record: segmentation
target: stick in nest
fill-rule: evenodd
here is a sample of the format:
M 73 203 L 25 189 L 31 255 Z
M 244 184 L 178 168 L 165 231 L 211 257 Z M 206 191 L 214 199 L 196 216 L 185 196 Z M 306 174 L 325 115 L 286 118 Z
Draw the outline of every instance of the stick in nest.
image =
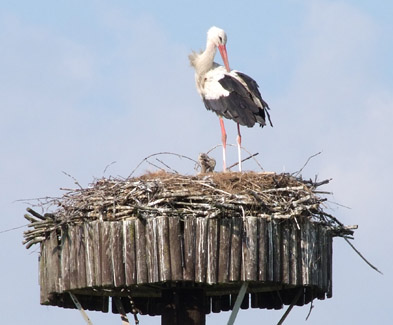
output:
M 160 153 L 155 153 L 148 156 L 143 159 L 134 169 L 129 175 L 126 179 L 130 179 L 137 169 L 146 161 L 150 158 L 159 155 L 171 155 L 176 156 L 180 158 L 184 158 L 194 162 L 196 165 L 200 167 L 200 163 L 195 160 L 191 158 L 184 155 L 179 154 L 170 152 L 158 152 Z

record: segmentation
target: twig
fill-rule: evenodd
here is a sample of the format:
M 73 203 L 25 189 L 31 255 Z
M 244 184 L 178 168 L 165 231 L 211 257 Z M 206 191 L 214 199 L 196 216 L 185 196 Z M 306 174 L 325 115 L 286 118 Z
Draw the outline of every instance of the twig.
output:
M 106 166 L 103 172 L 103 174 L 105 174 L 108 168 L 112 165 L 116 163 L 116 161 L 112 161 L 111 163 Z
M 307 321 L 309 317 L 311 314 L 313 307 L 314 309 L 313 300 L 311 300 L 310 308 L 307 316 L 305 320 Z
M 26 208 L 26 211 L 33 215 L 33 216 L 42 220 L 46 220 L 46 218 L 37 212 L 30 208 Z
M 322 151 L 319 152 L 309 157 L 303 166 L 300 170 L 294 173 L 292 173 L 292 177 L 293 176 L 297 177 L 303 170 L 307 165 L 310 160 L 315 157 L 322 153 Z
M 172 155 L 176 156 L 180 158 L 184 158 L 194 162 L 195 163 L 199 166 L 200 166 L 199 162 L 193 159 L 183 155 L 170 152 L 158 152 L 160 153 L 155 153 L 148 156 L 143 159 L 134 169 L 127 178 L 127 179 L 131 178 L 131 177 L 140 166 L 141 165 L 150 158 L 159 155 Z
M 76 179 L 76 178 L 69 174 L 64 171 L 62 171 L 63 174 L 73 179 L 75 184 L 81 188 L 79 189 L 83 189 L 83 188 Z
M 373 269 L 382 275 L 384 274 L 376 267 L 367 260 L 354 246 L 355 245 L 351 244 L 349 240 L 345 237 L 343 237 L 346 241 L 359 256 Z
M 7 229 L 0 231 L 0 234 L 15 230 L 29 226 L 27 225 L 29 224 L 24 224 L 26 225 L 19 226 L 12 228 Z
M 256 153 L 248 157 L 241 160 L 241 162 L 243 162 L 258 155 L 260 153 Z M 230 169 L 234 167 L 240 163 L 238 162 L 237 162 L 233 164 L 226 168 L 229 169 Z
M 178 172 L 165 163 L 161 160 L 157 158 L 155 159 L 162 164 L 167 168 L 176 174 L 180 174 Z
M 147 163 L 160 170 L 164 172 L 165 172 L 165 169 L 160 167 L 157 165 L 153 163 L 148 160 L 146 160 Z

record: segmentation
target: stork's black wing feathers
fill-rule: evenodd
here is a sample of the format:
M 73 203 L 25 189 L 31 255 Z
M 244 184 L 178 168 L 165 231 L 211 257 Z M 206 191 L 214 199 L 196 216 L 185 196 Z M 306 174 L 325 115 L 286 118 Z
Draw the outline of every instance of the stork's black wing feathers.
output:
M 255 104 L 252 100 L 246 97 L 243 97 L 234 91 L 227 96 L 222 96 L 216 99 L 209 99 L 203 98 L 204 103 L 206 108 L 213 111 L 220 116 L 233 120 L 241 125 L 250 127 L 254 126 L 256 120 L 254 114 L 257 114 L 259 108 Z
M 263 127 L 265 124 L 265 111 L 268 107 L 267 103 L 263 101 L 259 92 L 257 83 L 251 78 L 244 74 L 235 72 L 240 77 L 247 87 L 241 82 L 234 77 L 226 73 L 224 77 L 218 80 L 222 87 L 230 93 L 226 96 L 221 96 L 216 99 L 203 99 L 206 108 L 215 112 L 219 115 L 233 120 L 241 125 L 251 127 L 258 123 Z M 253 96 L 259 99 L 262 107 L 253 100 Z
M 271 121 L 269 111 L 270 109 L 266 101 L 264 101 L 259 90 L 259 86 L 256 81 L 247 75 L 243 73 L 236 71 L 236 73 L 246 84 L 251 93 L 255 95 L 259 100 L 260 101 L 267 116 L 270 124 L 272 127 L 273 125 Z

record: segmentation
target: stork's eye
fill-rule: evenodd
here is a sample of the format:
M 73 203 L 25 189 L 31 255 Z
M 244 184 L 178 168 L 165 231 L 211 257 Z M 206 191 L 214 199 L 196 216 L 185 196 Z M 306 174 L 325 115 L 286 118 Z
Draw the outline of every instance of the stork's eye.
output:
M 219 39 L 222 44 L 222 38 L 223 37 L 219 36 Z

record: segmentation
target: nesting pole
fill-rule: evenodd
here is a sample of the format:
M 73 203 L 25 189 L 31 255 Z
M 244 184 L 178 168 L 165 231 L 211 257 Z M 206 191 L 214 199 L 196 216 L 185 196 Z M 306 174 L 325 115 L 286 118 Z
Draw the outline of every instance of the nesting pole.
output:
M 243 282 L 248 284 L 241 308 L 281 309 L 285 305 L 304 305 L 315 299 L 323 299 L 332 297 L 332 237 L 349 235 L 353 232 L 321 209 L 321 203 L 325 200 L 315 193 L 318 186 L 326 182 L 317 183 L 296 178 L 287 174 L 261 173 L 243 173 L 207 174 L 195 176 L 161 173 L 129 179 L 101 179 L 87 188 L 68 192 L 64 196 L 53 201 L 61 207 L 51 214 L 41 215 L 30 209 L 26 217 L 32 222 L 30 230 L 25 233 L 25 242 L 28 247 L 35 243 L 40 243 L 40 270 L 41 304 L 70 308 L 77 308 L 68 293 L 74 295 L 84 309 L 108 312 L 110 299 L 113 313 L 136 312 L 153 316 L 162 315 L 162 324 L 205 324 L 205 314 L 232 310 Z

